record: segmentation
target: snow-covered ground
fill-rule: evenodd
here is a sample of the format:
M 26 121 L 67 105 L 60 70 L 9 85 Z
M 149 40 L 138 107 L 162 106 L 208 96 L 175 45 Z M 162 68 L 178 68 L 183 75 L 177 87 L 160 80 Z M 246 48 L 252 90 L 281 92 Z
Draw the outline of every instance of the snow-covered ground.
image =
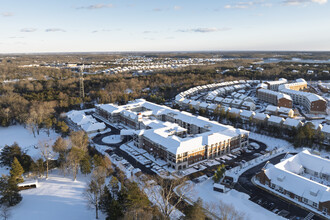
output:
M 86 200 L 83 196 L 84 191 L 88 177 L 82 176 L 78 176 L 77 181 L 73 181 L 71 176 L 64 177 L 55 173 L 50 174 L 48 180 L 39 180 L 38 188 L 21 191 L 23 199 L 19 204 L 11 209 L 12 219 L 18 220 L 35 219 L 45 219 L 49 220 L 68 219 L 95 219 L 95 210 L 88 209 Z M 100 219 L 104 219 L 106 217 L 100 212 Z
M 64 177 L 58 174 L 58 170 L 52 170 L 47 180 L 43 179 L 39 180 L 38 188 L 20 191 L 23 199 L 19 204 L 10 209 L 11 217 L 10 219 L 20 220 L 33 219 L 45 219 L 49 220 L 68 219 L 80 219 L 85 220 L 95 219 L 95 211 L 88 209 L 86 200 L 82 194 L 86 186 L 87 177 L 79 175 L 78 180 L 74 182 L 71 175 Z M 11 145 L 15 142 L 33 158 L 35 159 L 40 157 L 39 150 L 33 147 L 37 145 L 39 141 L 46 141 L 52 144 L 59 135 L 53 131 L 50 132 L 50 136 L 44 131 L 40 131 L 40 134 L 35 137 L 28 129 L 21 125 L 14 125 L 16 126 L 4 127 L 0 127 L 0 149 L 6 145 Z M 10 170 L 6 167 L 0 167 L 0 174 L 8 174 Z M 101 219 L 106 218 L 100 213 Z
M 26 150 L 28 155 L 29 155 L 34 159 L 35 159 L 41 156 L 38 150 L 34 146 L 38 145 L 39 140 L 40 141 L 46 141 L 50 143 L 51 144 L 53 144 L 59 135 L 52 130 L 51 129 L 49 137 L 45 130 L 41 130 L 39 136 L 36 132 L 36 136 L 35 138 L 33 134 L 28 128 L 24 128 L 24 126 L 20 125 L 13 125 L 15 126 L 4 127 L 0 127 L 0 148 L 4 147 L 6 145 L 11 145 L 15 142 L 23 149 L 21 150 Z
M 279 216 L 250 201 L 248 195 L 237 191 L 236 190 L 232 190 L 227 193 L 222 193 L 213 191 L 213 179 L 209 178 L 203 182 L 197 184 L 193 184 L 193 188 L 187 195 L 188 199 L 195 202 L 199 198 L 201 198 L 203 202 L 204 208 L 210 211 L 216 215 L 219 215 L 219 210 L 218 206 L 220 205 L 220 201 L 228 205 L 233 205 L 237 211 L 244 213 L 244 219 L 262 219 L 273 220 L 284 219 Z
M 282 139 L 275 138 L 268 136 L 260 134 L 255 133 L 250 131 L 249 138 L 254 139 L 258 141 L 262 142 L 267 145 L 267 150 L 272 150 L 275 148 L 281 148 L 285 147 L 289 149 L 293 148 L 292 144 L 289 143 L 289 142 Z
M 109 135 L 111 136 L 104 137 L 102 140 L 103 142 L 109 144 L 113 144 L 120 143 L 122 141 L 120 137 L 120 135 Z

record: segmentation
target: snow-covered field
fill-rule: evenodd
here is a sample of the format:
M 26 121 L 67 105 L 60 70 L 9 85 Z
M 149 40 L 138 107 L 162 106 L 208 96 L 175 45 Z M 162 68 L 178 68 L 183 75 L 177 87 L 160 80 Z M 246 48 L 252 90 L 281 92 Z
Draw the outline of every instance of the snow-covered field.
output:
M 289 150 L 289 148 L 293 148 L 292 144 L 282 139 L 275 138 L 268 136 L 260 134 L 254 133 L 255 132 L 250 132 L 249 137 L 258 141 L 262 142 L 267 145 L 267 150 L 273 150 L 276 146 L 276 148 L 280 148 L 287 147 Z
M 102 140 L 103 142 L 109 144 L 113 144 L 120 143 L 122 141 L 120 137 L 120 135 L 109 135 L 111 136 L 104 137 Z
M 64 177 L 61 175 L 55 174 L 55 171 L 53 175 L 52 173 L 47 180 L 39 180 L 38 188 L 21 191 L 23 199 L 19 204 L 11 209 L 12 219 L 18 220 L 41 219 L 53 220 L 66 219 L 95 219 L 95 210 L 88 209 L 86 201 L 83 196 L 83 192 L 86 186 L 87 177 L 83 176 L 78 176 L 77 181 L 73 181 L 71 176 Z M 100 219 L 104 219 L 102 213 Z
M 232 205 L 240 212 L 244 213 L 244 219 L 262 219 L 273 220 L 284 219 L 279 216 L 250 201 L 248 195 L 237 191 L 236 190 L 232 190 L 227 193 L 222 193 L 213 191 L 213 180 L 210 178 L 205 181 L 201 183 L 195 184 L 193 185 L 193 189 L 186 195 L 190 200 L 195 202 L 200 197 L 203 201 L 204 208 L 208 209 L 215 214 L 218 215 L 219 210 L 218 206 L 220 205 L 219 201 L 220 201 L 228 205 Z
M 84 220 L 95 219 L 95 211 L 88 209 L 86 201 L 83 197 L 83 192 L 85 188 L 87 179 L 89 177 L 82 176 L 78 176 L 78 180 L 74 182 L 71 175 L 64 177 L 58 174 L 56 170 L 52 170 L 47 180 L 39 180 L 38 188 L 21 191 L 23 199 L 18 205 L 13 207 L 10 209 L 11 217 L 10 219 L 20 220 L 41 219 L 53 220 L 64 219 L 80 219 Z M 0 149 L 6 145 L 11 145 L 16 141 L 22 149 L 27 151 L 30 156 L 35 159 L 41 156 L 40 155 L 39 150 L 33 147 L 38 144 L 39 141 L 48 141 L 52 144 L 59 135 L 51 130 L 49 138 L 45 131 L 40 131 L 40 135 L 33 136 L 32 132 L 20 125 L 14 125 L 16 126 L 5 127 L 0 127 Z M 0 174 L 8 174 L 9 170 L 5 167 L 0 167 Z M 100 220 L 105 218 L 102 214 Z
M 29 155 L 34 159 L 40 157 L 40 153 L 39 153 L 38 149 L 34 148 L 34 146 L 38 145 L 39 140 L 40 141 L 46 141 L 52 144 L 56 139 L 59 135 L 52 130 L 50 132 L 49 138 L 47 132 L 43 130 L 41 130 L 39 136 L 37 133 L 35 138 L 33 134 L 28 128 L 24 128 L 24 126 L 20 125 L 13 125 L 15 126 L 4 127 L 0 127 L 0 146 L 1 150 L 5 145 L 11 145 L 15 142 L 24 150 L 26 150 Z

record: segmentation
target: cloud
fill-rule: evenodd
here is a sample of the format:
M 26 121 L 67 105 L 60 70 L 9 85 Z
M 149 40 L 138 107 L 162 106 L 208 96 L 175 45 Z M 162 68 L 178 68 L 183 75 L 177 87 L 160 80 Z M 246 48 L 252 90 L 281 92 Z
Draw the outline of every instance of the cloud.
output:
M 90 33 L 106 32 L 117 31 L 118 31 L 122 30 L 120 29 L 116 28 L 118 29 L 107 29 L 95 30 Z
M 245 9 L 250 7 L 256 3 L 253 2 L 238 2 L 238 3 L 230 5 L 230 4 L 225 5 L 224 8 L 229 9 Z
M 57 28 L 48 28 L 50 29 L 46 29 L 45 32 L 67 32 L 63 29 Z
M 260 0 L 256 1 L 240 2 L 233 4 L 228 4 L 224 6 L 224 8 L 229 9 L 245 9 L 249 8 L 253 6 L 257 6 L 258 5 L 262 7 L 271 7 L 274 5 L 271 3 L 265 1 L 267 0 Z
M 77 9 L 86 9 L 90 10 L 99 9 L 108 8 L 112 8 L 114 7 L 113 4 L 93 4 L 95 5 L 83 6 L 75 8 Z
M 145 34 L 146 34 L 159 33 L 156 31 L 149 31 L 147 30 L 142 32 Z
M 34 32 L 38 29 L 34 28 L 24 28 L 19 31 L 23 32 Z
M 283 3 L 283 5 L 289 6 L 293 6 L 305 4 L 314 3 L 323 4 L 327 3 L 328 0 L 284 0 Z
M 228 27 L 222 28 L 216 28 L 213 27 L 209 28 L 201 28 L 185 29 L 180 29 L 176 31 L 181 32 L 189 32 L 204 33 L 214 32 L 227 31 L 232 29 L 230 28 L 226 28 Z
M 176 10 L 181 10 L 183 8 L 180 6 L 174 6 L 173 9 Z
M 4 12 L 0 14 L 4 17 L 9 17 L 15 15 L 13 13 L 9 12 Z
M 13 36 L 8 38 L 12 39 L 23 39 L 25 37 L 15 36 Z
M 161 8 L 154 8 L 153 11 L 159 12 L 164 10 Z

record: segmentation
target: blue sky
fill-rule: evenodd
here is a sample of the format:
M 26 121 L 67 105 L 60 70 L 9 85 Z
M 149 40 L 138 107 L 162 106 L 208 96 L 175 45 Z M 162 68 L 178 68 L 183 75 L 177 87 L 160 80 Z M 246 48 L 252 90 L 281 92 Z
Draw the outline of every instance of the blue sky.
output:
M 179 0 L 38 0 L 0 0 L 0 53 L 33 52 L 128 51 L 185 51 L 208 50 L 330 50 L 330 3 L 326 0 Z

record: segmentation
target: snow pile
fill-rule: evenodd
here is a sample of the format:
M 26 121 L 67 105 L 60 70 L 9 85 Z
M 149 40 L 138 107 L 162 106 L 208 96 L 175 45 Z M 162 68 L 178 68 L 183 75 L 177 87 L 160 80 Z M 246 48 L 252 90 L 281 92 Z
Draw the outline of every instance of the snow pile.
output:
M 256 149 L 259 149 L 260 148 L 259 144 L 258 144 L 254 142 L 250 143 L 250 145 Z

